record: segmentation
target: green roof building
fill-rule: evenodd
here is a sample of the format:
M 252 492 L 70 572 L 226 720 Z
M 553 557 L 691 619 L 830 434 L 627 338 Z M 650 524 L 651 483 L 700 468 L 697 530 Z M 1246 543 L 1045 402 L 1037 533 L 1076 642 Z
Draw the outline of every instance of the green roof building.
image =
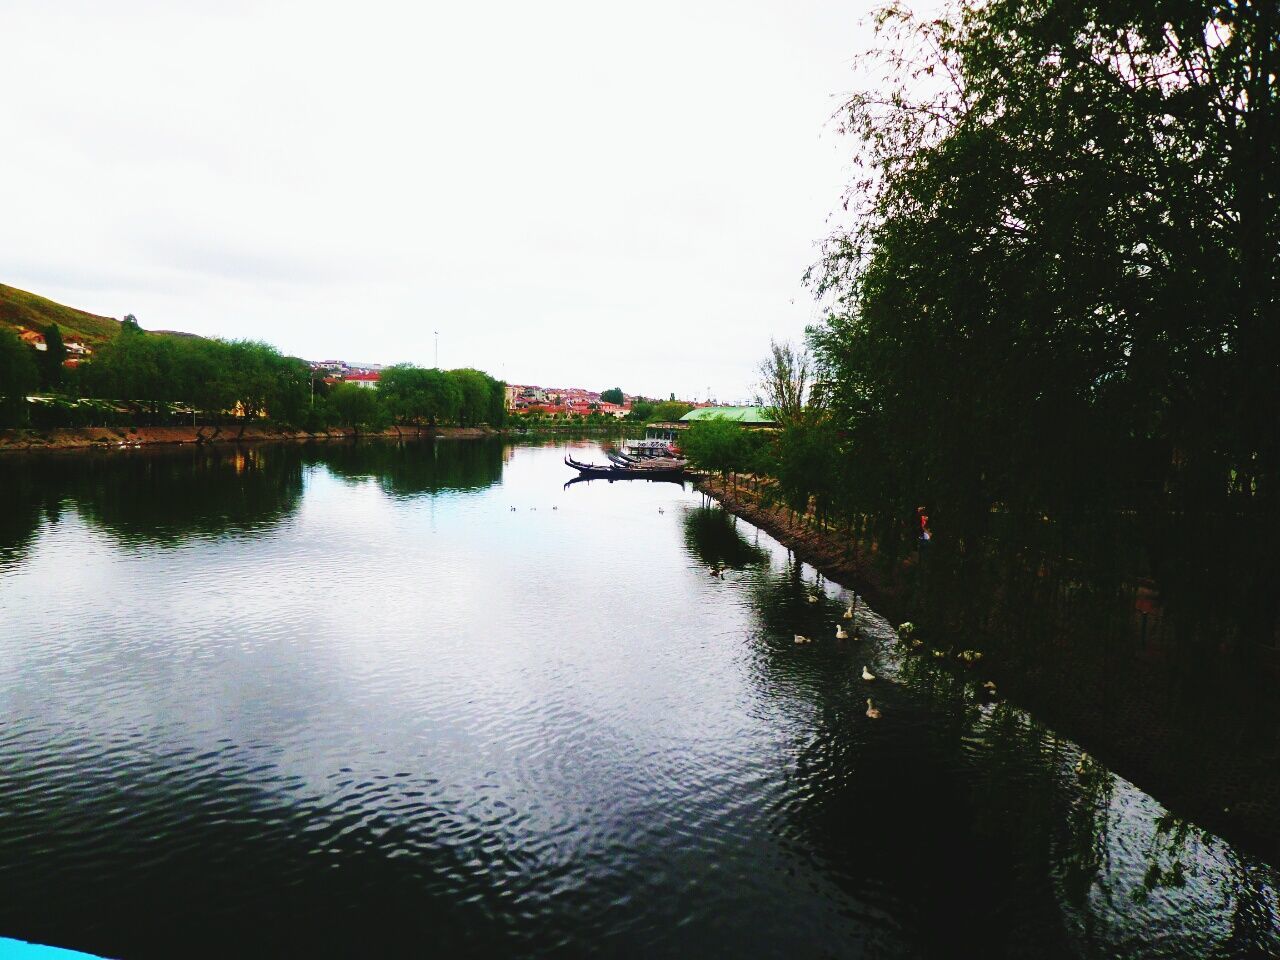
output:
M 686 430 L 695 422 L 721 418 L 736 421 L 749 428 L 770 428 L 776 426 L 776 421 L 768 415 L 766 408 L 751 406 L 711 406 L 693 409 L 675 422 L 655 422 L 647 425 L 645 440 L 636 444 L 636 449 L 643 451 L 651 449 L 656 445 L 668 445 L 676 442 L 680 431 Z
M 737 421 L 749 426 L 775 426 L 776 422 L 769 414 L 767 408 L 755 406 L 711 406 L 693 409 L 680 418 L 680 423 L 690 423 L 703 420 L 722 419 Z

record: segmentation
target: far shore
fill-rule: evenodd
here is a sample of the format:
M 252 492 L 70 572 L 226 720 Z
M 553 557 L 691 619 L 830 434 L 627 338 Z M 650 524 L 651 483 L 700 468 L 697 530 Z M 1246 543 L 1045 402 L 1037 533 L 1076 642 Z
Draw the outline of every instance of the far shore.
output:
M 439 427 L 434 431 L 412 427 L 391 428 L 378 432 L 361 431 L 339 428 L 313 433 L 264 424 L 251 424 L 242 429 L 237 425 L 218 428 L 208 426 L 51 428 L 47 429 L 0 429 L 0 452 L 22 453 L 44 451 L 106 450 L 126 448 L 189 445 L 221 445 L 241 443 L 349 441 L 368 438 L 399 440 L 429 439 L 476 439 L 485 437 L 538 435 L 546 433 L 595 433 L 613 429 L 612 424 L 603 428 L 579 425 L 492 428 L 487 426 L 473 427 Z

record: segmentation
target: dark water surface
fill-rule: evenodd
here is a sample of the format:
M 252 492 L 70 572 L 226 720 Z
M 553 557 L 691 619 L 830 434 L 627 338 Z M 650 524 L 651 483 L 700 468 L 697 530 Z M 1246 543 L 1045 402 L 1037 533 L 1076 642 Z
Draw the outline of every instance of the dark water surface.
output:
M 96 455 L 0 461 L 0 934 L 129 958 L 191 956 L 222 948 L 231 956 L 519 955 L 888 957 L 1280 957 L 1276 871 L 1167 813 L 1159 802 L 1090 760 L 1023 711 L 979 697 L 979 681 L 899 653 L 888 623 L 861 609 L 862 642 L 831 640 L 846 593 L 795 562 L 773 540 L 675 484 L 564 484 L 561 447 L 451 442 Z M 878 722 L 865 717 L 867 695 L 884 710 Z

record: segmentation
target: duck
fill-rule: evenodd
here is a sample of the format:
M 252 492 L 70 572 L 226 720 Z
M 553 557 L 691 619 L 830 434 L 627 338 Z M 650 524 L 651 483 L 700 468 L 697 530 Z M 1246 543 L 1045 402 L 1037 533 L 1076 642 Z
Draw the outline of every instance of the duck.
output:
M 946 659 L 948 655 L 947 651 L 935 649 L 930 652 L 934 658 L 939 660 Z
M 836 640 L 845 640 L 849 638 L 849 634 L 841 624 L 836 624 Z
M 658 510 L 659 514 L 664 514 L 665 512 L 664 508 L 659 506 Z
M 861 676 L 863 680 L 868 682 L 876 680 L 876 676 L 869 671 L 868 667 L 864 663 Z
M 517 508 L 513 505 L 509 507 L 510 511 L 511 512 L 516 512 Z
M 996 684 L 992 681 L 988 680 L 983 685 L 983 689 L 989 696 L 995 696 L 997 692 Z
M 855 605 L 851 602 L 846 608 L 842 615 L 842 619 L 849 620 L 853 620 Z
M 966 666 L 972 667 L 981 660 L 983 655 L 980 651 L 970 649 L 966 649 L 958 655 L 960 660 L 964 662 Z
M 552 511 L 558 510 L 558 505 L 553 505 L 552 509 L 554 510 Z
M 808 638 L 797 633 L 794 637 L 794 643 L 799 645 L 800 644 L 806 644 L 812 641 Z
M 899 625 L 897 632 L 901 638 L 906 638 L 911 636 L 915 632 L 915 627 L 913 623 L 908 621 Z
M 924 642 L 917 638 L 911 640 L 910 643 L 912 650 L 918 651 L 924 646 Z
M 817 596 L 813 594 L 810 594 L 807 599 L 809 604 L 817 604 L 819 601 Z
M 868 698 L 866 702 L 867 706 L 866 715 L 869 719 L 876 720 L 880 719 L 882 715 L 880 709 L 875 706 L 872 699 Z

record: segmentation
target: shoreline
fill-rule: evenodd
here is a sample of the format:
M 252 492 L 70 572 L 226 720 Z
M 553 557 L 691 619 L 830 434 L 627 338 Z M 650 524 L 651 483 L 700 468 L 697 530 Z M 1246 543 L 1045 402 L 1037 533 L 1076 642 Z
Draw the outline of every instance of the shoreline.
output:
M 1246 848 L 1272 864 L 1280 863 L 1280 730 L 1272 740 L 1264 734 L 1244 743 L 1245 718 L 1236 714 L 1233 700 L 1214 705 L 1213 721 L 1172 706 L 1159 692 L 1161 682 L 1178 685 L 1163 663 L 1142 660 L 1126 666 L 1074 645 L 1065 635 L 1030 663 L 990 658 L 982 678 L 996 680 L 1001 696 L 1087 749 L 1115 772 L 1151 794 L 1175 816 L 1184 818 Z M 909 594 L 905 565 L 892 572 L 868 561 L 856 544 L 836 542 L 832 534 L 796 520 L 783 508 L 762 504 L 752 490 L 705 475 L 696 475 L 693 487 L 731 513 L 762 529 L 833 582 L 858 592 L 893 623 L 906 619 Z M 990 637 L 967 636 L 964 645 L 986 650 Z
M 64 452 L 156 447 L 226 445 L 253 443 L 302 442 L 347 442 L 366 439 L 412 440 L 427 439 L 479 439 L 489 437 L 519 437 L 568 433 L 593 433 L 602 431 L 597 427 L 533 427 L 518 431 L 509 427 L 439 427 L 433 432 L 411 428 L 390 428 L 379 432 L 360 431 L 338 428 L 313 433 L 257 424 L 246 426 L 242 433 L 238 425 L 226 428 L 181 426 L 177 427 L 63 427 L 40 430 L 29 428 L 0 428 L 0 453 Z

